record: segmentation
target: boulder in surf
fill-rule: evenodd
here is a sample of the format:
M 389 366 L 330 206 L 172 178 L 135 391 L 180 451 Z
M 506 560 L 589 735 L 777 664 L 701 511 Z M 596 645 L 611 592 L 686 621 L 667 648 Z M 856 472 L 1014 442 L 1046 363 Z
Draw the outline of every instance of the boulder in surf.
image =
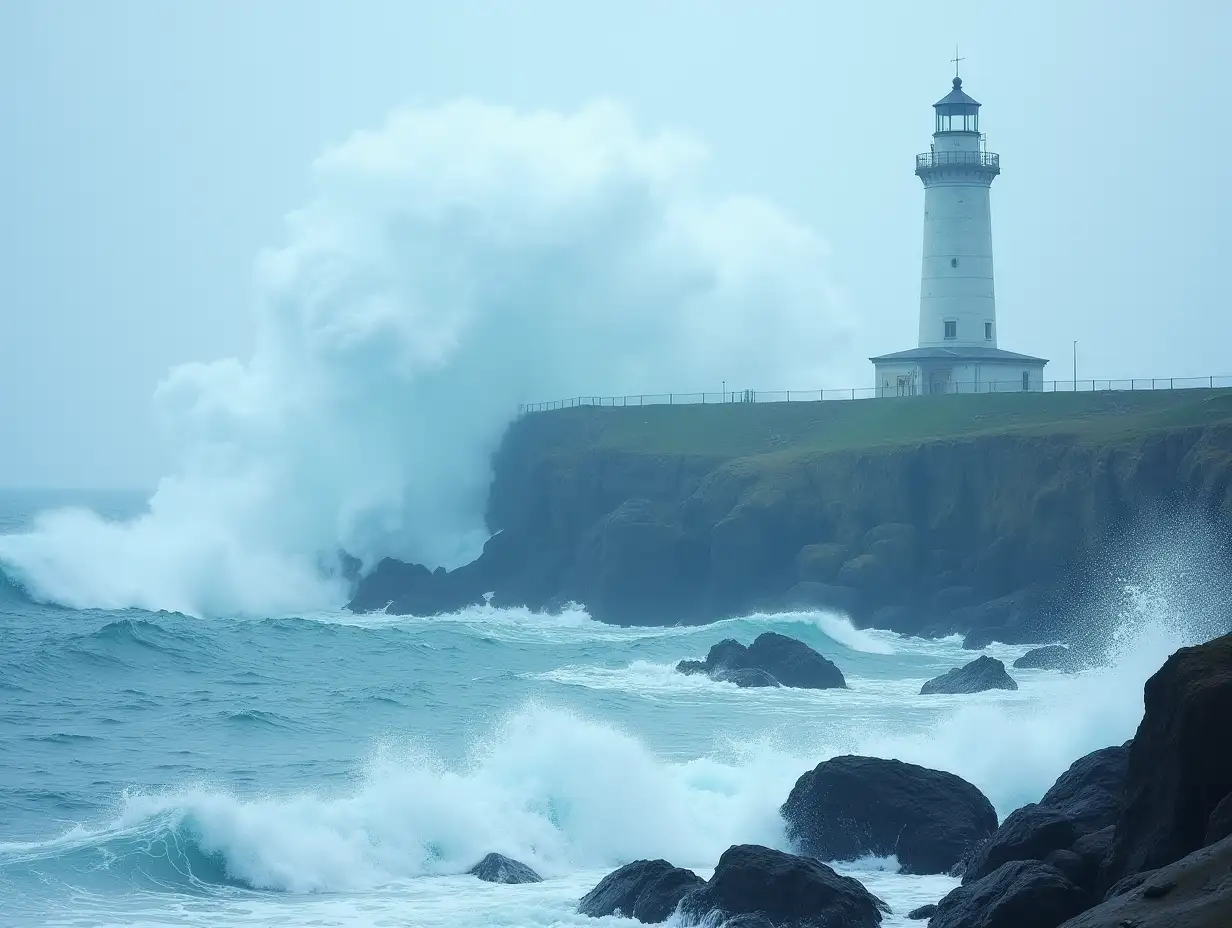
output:
M 926 682 L 921 688 L 920 695 L 945 694 L 971 694 L 995 689 L 1006 690 L 1018 690 L 1017 684 L 1008 674 L 1003 663 L 999 660 L 986 656 L 982 656 L 960 668 L 956 668 Z
M 682 912 L 691 923 L 719 920 L 728 925 L 740 918 L 759 916 L 777 928 L 808 928 L 819 925 L 853 928 L 877 928 L 889 907 L 854 878 L 842 876 L 820 861 L 755 845 L 737 845 L 724 852 L 710 881 L 686 895 L 680 905 Z
M 497 853 L 488 853 L 477 865 L 467 872 L 486 882 L 505 884 L 521 884 L 542 882 L 542 878 L 527 865 Z
M 789 838 L 798 852 L 824 860 L 849 860 L 869 855 L 896 856 L 903 872 L 915 874 L 947 874 L 977 843 L 990 837 L 997 828 L 997 816 L 989 800 L 976 787 L 954 774 L 893 760 L 849 755 L 829 759 L 800 777 L 780 811 L 787 824 Z

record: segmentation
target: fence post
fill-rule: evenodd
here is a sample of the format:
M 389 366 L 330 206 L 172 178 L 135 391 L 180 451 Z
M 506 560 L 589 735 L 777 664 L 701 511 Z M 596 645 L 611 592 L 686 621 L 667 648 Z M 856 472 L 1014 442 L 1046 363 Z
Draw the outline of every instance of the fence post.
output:
M 851 388 L 851 399 L 853 399 L 854 401 L 855 395 L 854 388 Z
M 789 390 L 787 391 L 786 392 L 786 402 L 790 402 L 791 398 L 790 397 L 790 390 Z
M 674 402 L 674 394 L 669 393 L 669 405 L 672 405 Z

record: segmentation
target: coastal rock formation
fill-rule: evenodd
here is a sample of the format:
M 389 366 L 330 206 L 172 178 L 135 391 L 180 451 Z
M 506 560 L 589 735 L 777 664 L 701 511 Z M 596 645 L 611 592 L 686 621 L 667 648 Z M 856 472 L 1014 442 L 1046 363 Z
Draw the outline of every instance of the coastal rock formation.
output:
M 756 925 L 756 921 L 738 921 L 743 917 L 760 917 L 777 928 L 816 928 L 821 925 L 848 928 L 876 928 L 889 908 L 855 879 L 840 875 L 821 862 L 755 845 L 740 845 L 729 848 L 722 856 L 710 881 L 687 895 L 681 904 L 681 910 L 691 922 L 696 923 L 708 918 L 722 917 L 727 925 Z
M 1204 844 L 1208 845 L 1213 844 L 1232 834 L 1232 792 L 1223 798 L 1212 812 L 1209 818 L 1206 832 L 1204 838 Z
M 935 904 L 928 904 L 912 910 L 908 913 L 907 917 L 912 920 L 925 920 L 930 919 L 937 912 L 938 906 Z
M 649 924 L 658 924 L 667 920 L 676 910 L 682 898 L 706 882 L 689 870 L 675 867 L 666 860 L 637 860 L 620 868 L 607 876 L 579 902 L 578 914 L 598 918 L 617 914 Z
M 907 634 L 971 635 L 971 642 L 1043 643 L 1076 638 L 1072 617 L 1115 592 L 1100 561 L 1140 524 L 1179 511 L 1183 503 L 1220 521 L 1232 518 L 1232 400 L 1225 391 L 1194 391 L 1054 397 L 1037 394 L 922 398 L 918 404 L 773 403 L 566 409 L 524 416 L 509 427 L 495 455 L 486 518 L 496 544 L 475 563 L 427 581 L 421 571 L 397 575 L 388 569 L 362 579 L 350 608 L 366 612 L 400 600 L 399 610 L 452 609 L 492 593 L 492 604 L 541 610 L 576 601 L 599 620 L 620 624 L 698 623 L 766 608 L 830 609 L 847 613 L 858 626 L 873 624 Z M 1202 596 L 1232 602 L 1229 573 L 1219 565 L 1202 568 Z
M 997 816 L 990 802 L 976 787 L 952 774 L 892 760 L 847 755 L 827 760 L 799 778 L 781 809 L 792 845 L 801 853 L 824 860 L 849 860 L 868 855 L 896 856 L 903 872 L 917 874 L 947 873 L 975 844 L 990 837 L 997 828 Z
M 986 656 L 982 656 L 960 668 L 955 668 L 940 676 L 926 682 L 921 688 L 920 695 L 943 694 L 971 694 L 994 689 L 1017 690 L 1017 684 L 1008 674 L 1002 661 Z
M 1103 881 L 1108 886 L 1126 877 L 1168 865 L 1203 846 L 1214 811 L 1232 790 L 1232 698 L 1232 634 L 1201 645 L 1177 650 L 1145 684 L 1145 713 L 1129 750 L 1124 802 L 1116 824 L 1115 838 Z
M 1057 780 L 1040 801 L 1040 806 L 1058 810 L 1073 820 L 1076 826 L 1083 832 L 1097 831 L 1114 824 L 1120 814 L 1128 769 L 1130 741 L 1122 745 L 1104 748 L 1090 753 L 1074 762 Z
M 941 900 L 927 928 L 1055 928 L 1088 908 L 1092 901 L 1089 894 L 1069 881 L 1063 874 L 1053 867 L 1038 861 L 1014 861 L 1003 865 L 979 880 L 956 888 Z
M 991 837 L 973 853 L 962 877 L 964 884 L 982 879 L 1006 863 L 1013 861 L 1043 860 L 1052 853 L 1070 848 L 1077 838 L 1077 829 L 1073 820 L 1060 811 L 1030 803 L 1010 814 Z
M 509 884 L 542 883 L 542 878 L 531 868 L 520 862 L 496 853 L 488 853 L 476 866 L 467 872 L 486 882 Z
M 1056 670 L 1066 672 L 1076 672 L 1084 667 L 1085 663 L 1073 650 L 1063 645 L 1051 645 L 1031 650 L 1013 662 L 1013 667 L 1021 669 L 1035 669 Z
M 760 634 L 748 648 L 732 639 L 725 639 L 711 648 L 705 661 L 681 661 L 677 666 L 677 671 L 688 674 L 702 673 L 716 680 L 731 682 L 739 686 L 783 686 L 815 689 L 846 688 L 845 680 L 840 670 L 831 662 L 802 642 L 773 632 Z
M 1202 848 L 1165 867 L 1129 878 L 1112 889 L 1102 903 L 1064 923 L 1065 928 L 1227 928 L 1232 922 L 1232 838 L 1226 838 L 1216 844 Z

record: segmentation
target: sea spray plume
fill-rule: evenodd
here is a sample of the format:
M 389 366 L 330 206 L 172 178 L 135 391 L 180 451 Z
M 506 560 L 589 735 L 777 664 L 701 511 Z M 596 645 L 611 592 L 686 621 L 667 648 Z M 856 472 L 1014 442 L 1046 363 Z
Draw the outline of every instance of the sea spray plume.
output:
M 763 201 L 709 196 L 695 183 L 706 154 L 696 142 L 674 134 L 645 134 L 614 104 L 591 105 L 575 113 L 522 112 L 470 102 L 397 111 L 380 130 L 358 133 L 314 163 L 315 197 L 288 218 L 286 243 L 258 260 L 254 351 L 250 359 L 187 364 L 172 370 L 156 392 L 157 408 L 179 462 L 137 520 L 115 523 L 81 511 L 46 515 L 27 534 L 0 538 L 0 562 L 38 598 L 71 606 L 166 608 L 188 613 L 283 613 L 338 605 L 342 584 L 322 577 L 319 564 L 342 548 L 370 564 L 385 554 L 432 565 L 455 565 L 472 557 L 486 536 L 483 514 L 492 454 L 518 403 L 563 395 L 693 389 L 716 383 L 810 385 L 844 376 L 826 365 L 846 332 L 845 318 L 825 275 L 826 253 L 814 235 Z

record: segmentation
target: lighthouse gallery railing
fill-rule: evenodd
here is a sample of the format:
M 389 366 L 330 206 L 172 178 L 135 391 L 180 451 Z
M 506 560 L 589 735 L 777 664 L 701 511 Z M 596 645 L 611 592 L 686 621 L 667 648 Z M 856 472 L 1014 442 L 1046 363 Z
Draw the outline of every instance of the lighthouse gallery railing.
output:
M 916 155 L 916 171 L 925 170 L 947 166 L 970 165 L 999 171 L 999 154 L 983 151 L 933 151 Z

